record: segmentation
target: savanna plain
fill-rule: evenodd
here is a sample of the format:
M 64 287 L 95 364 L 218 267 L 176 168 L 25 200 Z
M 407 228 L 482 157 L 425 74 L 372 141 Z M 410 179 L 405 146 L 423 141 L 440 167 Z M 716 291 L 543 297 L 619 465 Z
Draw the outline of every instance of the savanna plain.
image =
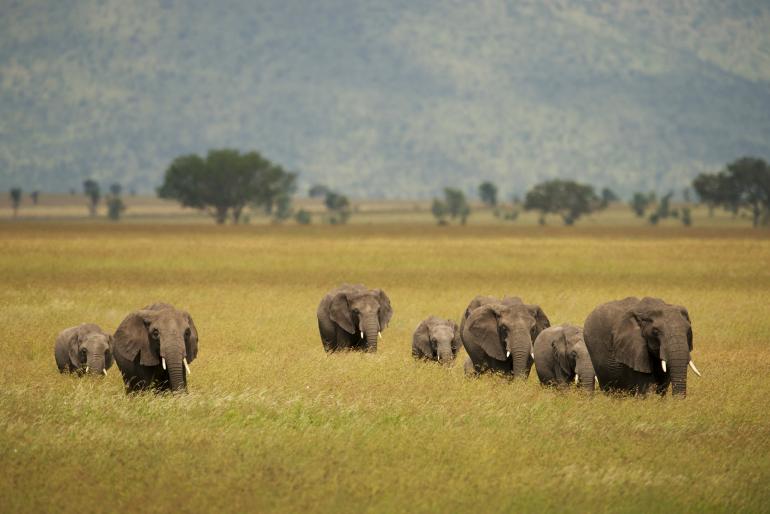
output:
M 198 224 L 63 222 L 0 222 L 0 512 L 144 511 L 439 512 L 757 512 L 770 510 L 770 232 L 740 227 L 554 226 L 359 224 L 344 226 L 214 226 Z M 540 387 L 534 370 L 528 381 L 514 382 L 493 375 L 467 380 L 462 371 L 463 351 L 452 369 L 413 361 L 410 354 L 412 330 L 430 314 L 458 319 L 475 294 L 512 294 L 541 305 L 553 323 L 581 323 L 596 304 L 629 296 L 656 296 L 688 307 L 694 330 L 693 357 L 704 377 L 689 376 L 687 398 L 638 398 L 554 391 Z M 60 376 L 53 361 L 53 340 L 60 329 L 92 321 L 111 333 L 129 311 L 156 301 L 167 301 L 192 313 L 201 339 L 186 395 L 125 394 L 116 366 L 103 378 Z M 385 289 L 395 313 L 376 354 L 324 354 L 314 313 L 323 293 L 345 281 Z

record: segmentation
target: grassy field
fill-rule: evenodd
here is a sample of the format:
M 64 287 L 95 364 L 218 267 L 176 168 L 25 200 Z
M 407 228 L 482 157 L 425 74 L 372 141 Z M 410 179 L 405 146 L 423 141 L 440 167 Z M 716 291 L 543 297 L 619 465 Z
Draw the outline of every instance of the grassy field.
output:
M 770 315 L 770 232 L 743 228 L 578 226 L 573 228 L 482 225 L 463 227 L 391 224 L 328 226 L 235 226 L 32 222 L 0 224 L 0 355 L 0 512 L 142 511 L 511 512 L 764 512 L 770 501 Z M 431 314 L 458 318 L 470 299 L 479 294 L 516 294 L 543 307 L 553 323 L 581 322 L 597 303 L 630 295 L 653 295 L 688 306 L 695 332 L 693 357 L 704 377 L 690 375 L 686 400 L 622 398 L 545 390 L 535 380 L 515 383 L 495 377 L 465 380 L 460 364 L 450 369 L 411 361 L 411 334 L 419 321 Z M 200 334 L 200 356 L 192 365 L 189 395 L 126 397 L 116 367 L 102 380 L 58 375 L 53 358 L 53 339 L 61 328 L 88 321 L 112 331 L 129 311 L 160 299 L 191 311 Z M 324 355 L 318 334 L 314 310 L 325 291 L 347 280 L 386 289 L 396 312 L 376 355 Z

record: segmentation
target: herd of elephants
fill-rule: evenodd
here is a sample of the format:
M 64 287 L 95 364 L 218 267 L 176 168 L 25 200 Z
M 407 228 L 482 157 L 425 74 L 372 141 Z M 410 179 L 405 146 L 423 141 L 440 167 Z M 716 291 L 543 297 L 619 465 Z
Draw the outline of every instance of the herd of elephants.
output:
M 689 314 L 684 307 L 667 303 L 658 298 L 627 298 L 598 305 L 587 317 L 583 327 L 567 324 L 552 326 L 547 315 L 539 305 L 525 303 L 518 297 L 477 296 L 467 306 L 459 325 L 453 320 L 430 316 L 417 326 L 412 338 L 412 357 L 450 365 L 463 345 L 468 355 L 464 368 L 468 376 L 491 372 L 527 379 L 534 362 L 541 384 L 567 388 L 573 381 L 583 390 L 593 391 L 597 381 L 602 390 L 644 394 L 653 391 L 663 396 L 671 385 L 672 394 L 686 396 L 687 366 L 701 376 L 690 357 L 692 349 L 692 332 Z M 106 374 L 114 359 L 122 375 L 127 392 L 149 389 L 157 391 L 185 391 L 191 363 L 198 354 L 198 333 L 190 314 L 165 303 L 157 303 L 130 313 L 121 323 L 113 335 L 105 333 L 96 324 L 84 324 L 61 331 L 55 341 L 55 359 L 60 372 Z M 389 299 L 384 290 L 346 284 L 331 291 L 322 298 L 317 310 L 318 327 L 325 352 L 356 351 L 376 352 L 379 339 L 394 313 Z

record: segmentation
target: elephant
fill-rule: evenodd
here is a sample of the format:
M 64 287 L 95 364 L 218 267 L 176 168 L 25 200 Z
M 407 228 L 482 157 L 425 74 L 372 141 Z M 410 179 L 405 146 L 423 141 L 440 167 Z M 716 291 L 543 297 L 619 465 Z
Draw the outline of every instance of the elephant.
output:
M 478 296 L 470 302 L 465 312 L 461 324 L 461 335 L 464 347 L 469 356 L 464 365 L 466 375 L 476 375 L 489 371 L 510 375 L 515 378 L 528 378 L 533 361 L 533 342 L 542 331 L 550 326 L 550 321 L 539 305 L 526 304 L 518 297 L 506 297 L 502 299 L 486 296 Z
M 317 310 L 318 325 L 324 350 L 328 353 L 344 350 L 356 350 L 375 353 L 381 332 L 386 328 L 392 316 L 393 312 L 389 298 L 382 289 L 369 289 L 362 285 L 344 284 L 326 294 L 322 299 Z
M 416 359 L 420 359 L 436 361 L 446 365 L 452 365 L 457 354 L 462 345 L 459 328 L 454 321 L 434 316 L 430 316 L 418 325 L 413 335 L 412 348 L 412 356 Z
M 195 359 L 198 353 L 198 333 L 190 314 L 165 303 L 155 303 L 127 315 L 114 334 L 114 356 L 123 377 L 127 393 L 148 389 L 159 391 L 170 390 L 174 392 L 186 391 L 188 376 L 190 372 L 189 364 Z
M 600 305 L 589 314 L 584 325 L 584 337 L 601 389 L 605 391 L 617 390 L 634 394 L 645 394 L 654 388 L 656 394 L 665 395 L 670 384 L 674 396 L 686 397 L 688 363 L 696 375 L 700 374 L 691 359 L 693 333 L 689 313 L 685 307 L 666 303 L 662 299 L 647 297 L 640 300 L 634 296 Z
M 112 336 L 103 332 L 97 324 L 82 324 L 64 330 L 56 337 L 54 350 L 55 360 L 60 373 L 73 372 L 81 376 L 89 373 L 97 375 L 107 375 L 107 370 L 112 366 L 113 360 L 111 348 L 112 342 Z
M 547 328 L 538 335 L 534 343 L 534 359 L 536 371 L 541 383 L 545 385 L 554 385 L 558 387 L 564 387 L 574 380 L 584 391 L 593 392 L 595 384 L 595 372 L 584 340 L 582 328 L 568 323 Z

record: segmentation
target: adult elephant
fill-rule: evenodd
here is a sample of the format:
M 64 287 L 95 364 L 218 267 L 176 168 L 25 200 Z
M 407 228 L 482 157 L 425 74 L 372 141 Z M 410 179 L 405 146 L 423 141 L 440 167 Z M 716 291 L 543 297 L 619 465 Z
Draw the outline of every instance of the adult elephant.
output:
M 545 329 L 538 335 L 534 343 L 534 360 L 536 371 L 540 381 L 544 385 L 553 385 L 559 387 L 565 387 L 575 380 L 584 391 L 593 392 L 595 384 L 595 372 L 584 339 L 582 329 L 574 325 L 564 324 Z
M 112 335 L 105 334 L 97 324 L 82 324 L 77 326 L 65 329 L 56 337 L 54 351 L 56 364 L 61 373 L 69 372 L 76 373 L 81 376 L 87 373 L 98 375 L 106 375 L 113 362 L 111 350 Z
M 152 388 L 157 390 L 185 391 L 190 370 L 188 365 L 196 358 L 198 351 L 198 333 L 190 314 L 165 303 L 156 303 L 142 309 L 130 313 L 123 321 L 115 332 L 113 344 L 115 359 L 123 377 L 127 392 Z
M 543 329 L 550 327 L 550 321 L 539 305 L 526 304 L 518 297 L 506 297 L 502 299 L 486 296 L 477 296 L 470 303 L 465 311 L 461 325 L 462 342 L 469 356 L 465 364 L 465 374 L 477 374 L 489 371 L 509 374 L 516 378 L 528 378 L 533 361 L 533 342 Z
M 320 334 L 324 350 L 329 353 L 344 350 L 359 350 L 373 353 L 377 351 L 378 339 L 392 317 L 393 312 L 389 298 L 382 289 L 369 289 L 362 285 L 345 284 L 325 294 L 317 309 L 317 315 Z
M 653 389 L 659 394 L 664 395 L 671 384 L 673 395 L 686 396 L 688 362 L 696 374 L 700 375 L 690 357 L 693 335 L 688 310 L 681 306 L 669 304 L 658 298 L 646 297 L 642 299 L 629 297 L 624 299 L 605 303 L 595 308 L 586 319 L 584 326 L 584 338 L 601 388 L 606 391 L 615 390 L 644 394 Z
M 459 350 L 462 345 L 459 328 L 453 320 L 446 319 L 435 316 L 431 316 L 420 323 L 413 334 L 412 349 L 412 356 L 416 359 L 432 360 L 447 365 L 452 365 Z

